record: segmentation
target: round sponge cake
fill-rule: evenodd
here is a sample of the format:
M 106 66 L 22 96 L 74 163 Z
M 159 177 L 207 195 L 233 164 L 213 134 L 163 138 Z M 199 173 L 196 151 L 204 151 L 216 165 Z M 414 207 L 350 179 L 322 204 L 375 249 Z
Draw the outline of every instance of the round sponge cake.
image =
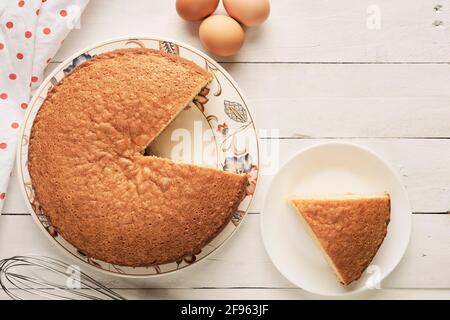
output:
M 193 165 L 177 163 L 167 159 L 144 155 L 144 150 L 211 79 L 212 75 L 188 60 L 155 50 L 139 48 L 118 50 L 97 56 L 77 67 L 51 90 L 38 113 L 32 128 L 29 149 L 29 169 L 37 199 L 56 231 L 86 255 L 114 264 L 126 266 L 146 266 L 176 261 L 187 255 L 196 253 L 224 228 L 237 208 L 244 195 L 247 182 L 246 176 Z

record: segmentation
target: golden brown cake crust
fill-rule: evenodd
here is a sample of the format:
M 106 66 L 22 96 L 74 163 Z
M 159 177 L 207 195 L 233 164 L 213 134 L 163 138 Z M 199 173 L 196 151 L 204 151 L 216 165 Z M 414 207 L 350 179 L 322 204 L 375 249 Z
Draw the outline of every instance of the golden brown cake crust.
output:
M 52 89 L 39 111 L 33 124 L 29 148 L 29 169 L 37 199 L 52 224 L 63 237 L 88 256 L 119 265 L 132 266 L 147 266 L 180 260 L 183 256 L 196 253 L 225 227 L 244 196 L 247 180 L 245 176 L 192 165 L 175 163 L 169 160 L 145 156 L 141 152 L 174 118 L 211 79 L 211 74 L 185 59 L 155 50 L 138 48 L 117 50 L 100 55 L 82 64 Z
M 291 202 L 304 219 L 319 242 L 322 248 L 330 259 L 343 282 L 347 285 L 360 278 L 363 272 L 369 265 L 383 241 L 387 232 L 387 226 L 390 220 L 390 198 L 388 194 L 377 197 L 343 197 L 343 199 L 311 198 L 292 198 Z

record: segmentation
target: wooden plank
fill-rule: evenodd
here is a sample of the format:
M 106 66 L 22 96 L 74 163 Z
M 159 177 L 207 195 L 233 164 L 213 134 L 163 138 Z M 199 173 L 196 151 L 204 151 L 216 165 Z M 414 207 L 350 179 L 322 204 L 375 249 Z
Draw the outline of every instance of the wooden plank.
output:
M 450 1 L 444 0 L 439 2 L 398 0 L 396 1 L 380 0 L 375 3 L 369 0 L 357 1 L 347 0 L 336 2 L 321 0 L 316 1 L 300 0 L 272 0 L 272 11 L 269 20 L 259 28 L 249 28 L 246 32 L 246 42 L 240 53 L 232 58 L 220 59 L 225 61 L 276 62 L 296 61 L 305 62 L 372 62 L 376 63 L 393 62 L 449 62 L 448 53 L 450 49 L 450 29 L 446 27 L 450 20 Z M 84 47 L 97 42 L 122 35 L 141 34 L 164 36 L 180 40 L 198 48 L 202 48 L 198 38 L 198 23 L 186 23 L 177 16 L 173 1 L 158 1 L 136 0 L 124 6 L 121 0 L 97 0 L 90 3 L 81 19 L 82 30 L 73 30 L 55 59 L 59 61 Z M 438 3 L 443 6 L 437 12 L 434 8 Z M 223 7 L 217 12 L 224 13 Z
M 303 290 L 294 288 L 286 289 L 277 289 L 270 288 L 266 289 L 142 289 L 138 290 L 134 289 L 120 289 L 115 291 L 128 299 L 208 299 L 212 300 L 227 299 L 241 299 L 258 300 L 262 299 L 291 300 L 327 299 L 325 297 L 319 296 L 311 294 Z M 375 300 L 392 299 L 416 299 L 445 300 L 450 299 L 450 290 L 445 289 L 441 290 L 435 289 L 386 289 L 382 290 L 375 290 L 350 297 L 353 299 L 371 299 Z
M 294 288 L 275 268 L 268 257 L 262 244 L 260 232 L 260 215 L 251 214 L 244 221 L 242 227 L 235 236 L 212 256 L 187 270 L 183 270 L 177 273 L 154 279 L 125 279 L 102 274 L 88 270 L 89 273 L 109 287 L 114 288 L 250 288 Z M 411 242 L 403 259 L 397 268 L 382 284 L 381 289 L 410 288 L 419 288 L 450 289 L 450 253 L 448 249 L 450 245 L 450 215 L 414 215 Z M 67 261 L 72 261 L 54 246 L 49 241 L 35 225 L 30 216 L 0 216 L 0 259 L 15 255 L 31 253 L 63 258 Z
M 115 289 L 115 291 L 123 297 L 130 300 L 158 300 L 162 299 L 181 300 L 220 300 L 224 299 L 237 300 L 298 300 L 323 299 L 328 298 L 311 294 L 301 289 L 291 288 L 278 289 L 274 288 L 243 288 L 223 289 L 209 288 L 207 289 Z M 385 289 L 381 290 L 374 290 L 361 294 L 351 296 L 351 299 L 390 300 L 446 300 L 450 299 L 450 290 L 446 289 Z M 9 300 L 9 297 L 2 291 L 0 291 L 0 300 Z M 20 295 L 19 291 L 13 290 L 15 294 Z M 349 299 L 347 297 L 342 299 Z
M 255 123 L 260 130 L 259 137 L 357 137 L 361 138 L 388 137 L 423 138 L 450 138 L 450 127 L 448 123 L 450 116 L 450 91 L 448 87 L 450 76 L 450 65 L 376 65 L 358 64 L 354 65 L 334 64 L 321 65 L 313 64 L 223 64 L 239 84 L 246 97 Z M 56 67 L 58 63 L 52 63 L 48 69 L 47 74 Z
M 326 297 L 319 296 L 311 294 L 303 290 L 294 288 L 286 289 L 277 289 L 270 288 L 266 289 L 143 289 L 139 290 L 133 289 L 120 289 L 115 291 L 128 299 L 211 299 L 215 300 L 224 299 L 230 299 L 234 300 L 239 299 L 259 300 L 260 299 L 293 300 L 326 299 Z M 372 299 L 376 300 L 391 299 L 418 299 L 445 300 L 450 299 L 450 290 L 445 289 L 441 290 L 433 289 L 386 289 L 382 290 L 375 290 L 350 297 L 353 299 Z
M 298 152 L 310 146 L 325 142 L 336 141 L 350 142 L 367 147 L 384 158 L 399 175 L 407 190 L 413 212 L 448 212 L 450 208 L 450 167 L 448 161 L 450 157 L 450 139 L 326 139 L 284 139 L 280 140 L 260 139 L 260 156 L 262 169 L 258 184 L 255 198 L 251 208 L 251 212 L 262 212 L 264 200 L 272 178 L 273 170 L 264 170 L 282 165 Z
M 328 65 L 304 64 L 281 65 L 277 64 L 245 64 L 239 65 L 223 64 L 239 84 L 247 99 L 257 128 L 269 130 L 259 136 L 307 137 L 450 137 L 449 115 L 450 111 L 450 91 L 447 84 L 450 77 L 450 65 L 372 65 L 358 64 L 354 65 L 332 64 Z
M 448 212 L 450 208 L 450 166 L 448 162 L 450 155 L 450 139 L 351 139 L 342 141 L 348 141 L 362 145 L 371 149 L 385 158 L 400 175 L 409 195 L 413 212 Z M 305 148 L 322 142 L 337 141 L 328 139 L 284 139 L 280 140 L 260 139 L 260 154 L 261 174 L 259 179 L 258 188 L 250 210 L 257 213 L 262 211 L 265 197 L 272 178 L 278 167 L 282 165 L 292 156 Z M 3 213 L 28 213 L 19 188 L 19 183 L 14 170 L 7 195 Z

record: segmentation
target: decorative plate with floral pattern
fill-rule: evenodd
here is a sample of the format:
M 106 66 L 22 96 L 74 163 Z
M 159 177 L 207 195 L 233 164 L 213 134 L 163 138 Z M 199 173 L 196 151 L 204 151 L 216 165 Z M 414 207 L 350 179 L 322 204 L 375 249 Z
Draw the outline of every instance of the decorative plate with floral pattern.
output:
M 209 57 L 197 50 L 175 41 L 151 37 L 137 37 L 111 40 L 94 46 L 80 52 L 61 64 L 43 83 L 36 93 L 29 106 L 21 133 L 21 142 L 18 147 L 17 166 L 23 192 L 28 206 L 34 213 L 35 220 L 41 228 L 54 243 L 79 260 L 99 270 L 114 274 L 132 277 L 141 276 L 153 276 L 177 271 L 204 259 L 234 234 L 248 209 L 255 190 L 258 174 L 258 143 L 255 127 L 243 95 L 231 76 L 217 63 Z M 28 170 L 28 142 L 34 119 L 49 90 L 80 64 L 99 54 L 120 48 L 131 48 L 133 47 L 143 47 L 163 50 L 168 53 L 181 56 L 194 62 L 213 73 L 214 78 L 211 84 L 201 92 L 194 100 L 147 149 L 147 153 L 176 160 L 215 167 L 222 170 L 248 174 L 249 180 L 246 196 L 224 230 L 199 252 L 172 263 L 136 268 L 115 265 L 92 258 L 81 252 L 61 237 L 51 225 L 35 197 L 32 183 Z

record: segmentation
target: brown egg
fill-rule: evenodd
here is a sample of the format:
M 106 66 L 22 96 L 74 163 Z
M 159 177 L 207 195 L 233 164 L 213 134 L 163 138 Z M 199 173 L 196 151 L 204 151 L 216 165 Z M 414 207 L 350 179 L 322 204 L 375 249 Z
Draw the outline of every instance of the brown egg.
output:
M 212 14 L 216 9 L 219 3 L 219 0 L 176 0 L 176 9 L 180 17 L 186 20 L 191 21 L 197 21 L 202 19 Z
M 223 0 L 224 7 L 229 15 L 241 23 L 248 27 L 260 25 L 262 23 L 267 19 L 270 13 L 270 5 L 269 0 Z
M 244 40 L 244 31 L 239 23 L 230 17 L 222 15 L 213 15 L 204 20 L 200 26 L 199 33 L 200 40 L 205 48 L 215 54 L 221 56 L 229 56 L 234 54 L 239 51 L 243 44 Z

